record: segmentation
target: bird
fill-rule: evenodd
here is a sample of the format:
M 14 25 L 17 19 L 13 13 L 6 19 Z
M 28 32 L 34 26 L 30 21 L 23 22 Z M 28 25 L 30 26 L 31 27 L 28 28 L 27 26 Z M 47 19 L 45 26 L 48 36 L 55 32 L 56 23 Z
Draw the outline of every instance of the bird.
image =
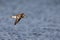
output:
M 23 17 L 24 19 L 25 14 L 23 13 L 20 14 L 18 14 L 14 16 L 10 16 L 15 19 L 16 19 L 14 23 L 15 26 Z

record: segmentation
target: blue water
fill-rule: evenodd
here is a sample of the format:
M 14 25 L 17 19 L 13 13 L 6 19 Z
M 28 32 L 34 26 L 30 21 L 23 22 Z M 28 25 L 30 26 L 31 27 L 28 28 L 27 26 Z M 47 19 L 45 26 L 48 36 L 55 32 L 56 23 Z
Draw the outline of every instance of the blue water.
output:
M 0 0 L 0 40 L 60 40 L 60 0 Z M 14 25 L 15 19 L 13 19 L 9 16 L 15 15 L 23 12 L 26 16 L 26 17 L 21 20 L 17 25 Z

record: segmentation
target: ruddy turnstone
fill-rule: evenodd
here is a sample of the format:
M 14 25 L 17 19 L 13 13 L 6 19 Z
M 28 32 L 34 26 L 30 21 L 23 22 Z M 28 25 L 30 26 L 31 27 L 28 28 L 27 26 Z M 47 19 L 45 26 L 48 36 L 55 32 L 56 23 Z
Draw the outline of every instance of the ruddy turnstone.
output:
M 20 13 L 22 14 L 18 14 L 15 16 L 11 16 L 11 17 L 16 19 L 14 25 L 16 25 L 23 17 L 24 19 L 25 14 L 24 16 L 24 13 Z

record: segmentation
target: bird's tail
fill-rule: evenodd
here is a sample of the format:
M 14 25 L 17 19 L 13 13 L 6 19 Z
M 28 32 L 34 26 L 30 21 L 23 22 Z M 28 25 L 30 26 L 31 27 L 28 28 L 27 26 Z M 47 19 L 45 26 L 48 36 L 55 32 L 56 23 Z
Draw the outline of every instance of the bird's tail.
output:
M 12 18 L 16 18 L 16 16 L 9 16 Z

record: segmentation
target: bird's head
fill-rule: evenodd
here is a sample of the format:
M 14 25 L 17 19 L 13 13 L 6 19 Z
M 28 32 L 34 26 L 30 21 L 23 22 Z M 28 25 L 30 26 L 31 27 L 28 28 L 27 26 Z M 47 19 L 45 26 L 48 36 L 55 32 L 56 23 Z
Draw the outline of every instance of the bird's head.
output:
M 25 16 L 25 14 L 23 13 L 21 13 L 21 17 L 24 18 Z

